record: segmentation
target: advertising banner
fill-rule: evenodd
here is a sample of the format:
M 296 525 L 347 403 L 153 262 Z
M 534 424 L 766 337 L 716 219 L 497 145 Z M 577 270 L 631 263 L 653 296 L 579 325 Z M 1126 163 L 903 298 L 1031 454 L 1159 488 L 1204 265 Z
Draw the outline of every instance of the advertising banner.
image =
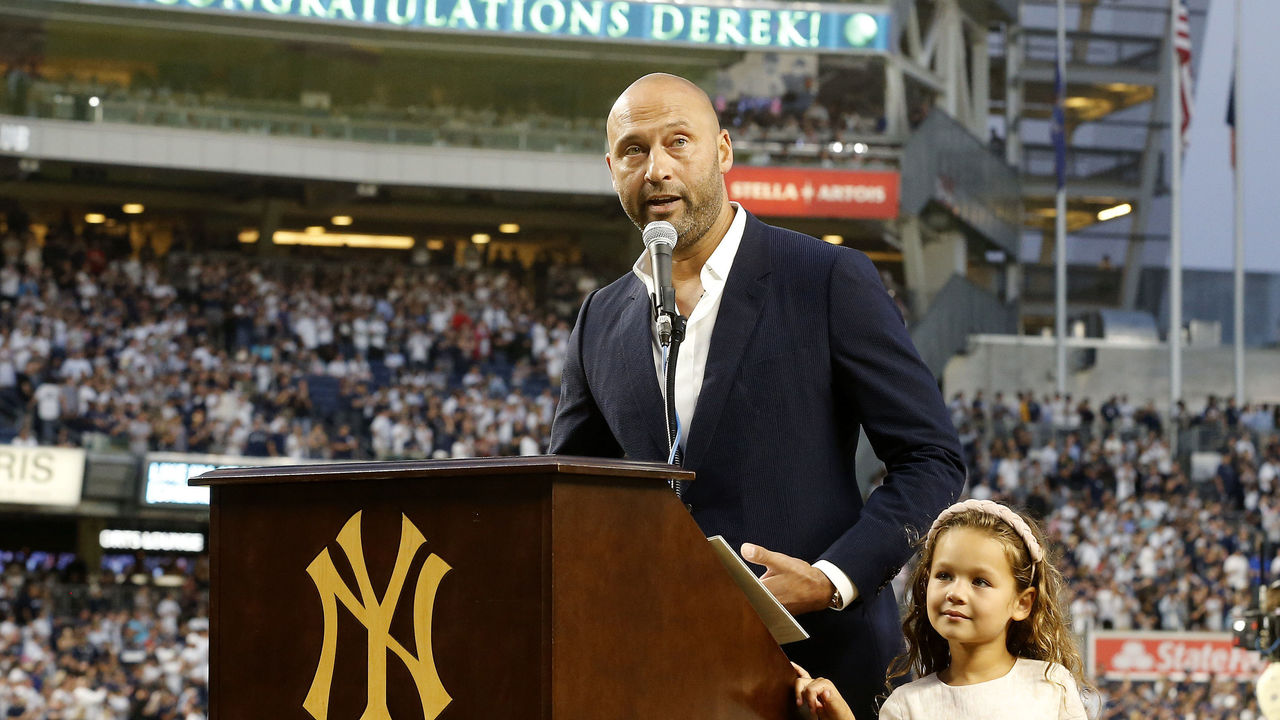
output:
M 49 447 L 32 447 L 8 445 L 0 445 L 0 504 L 6 503 L 71 507 L 80 503 L 85 464 L 85 451 L 80 449 Z
M 648 2 L 638 0 L 108 0 L 98 3 L 193 10 L 211 13 L 305 20 L 365 26 L 456 33 L 594 40 L 613 43 L 649 43 L 756 50 L 888 51 L 891 18 L 884 5 L 853 5 L 814 3 L 780 3 L 764 0 L 724 3 Z
M 726 176 L 729 199 L 740 202 L 748 210 L 757 216 L 868 219 L 888 220 L 898 217 L 900 174 L 889 171 L 842 171 L 838 170 L 734 166 Z
M 1233 647 L 1231 633 L 1132 631 L 1101 631 L 1092 634 L 1089 640 L 1089 675 L 1098 679 L 1123 680 L 1187 679 L 1197 681 L 1226 677 L 1254 681 L 1266 666 L 1259 653 Z

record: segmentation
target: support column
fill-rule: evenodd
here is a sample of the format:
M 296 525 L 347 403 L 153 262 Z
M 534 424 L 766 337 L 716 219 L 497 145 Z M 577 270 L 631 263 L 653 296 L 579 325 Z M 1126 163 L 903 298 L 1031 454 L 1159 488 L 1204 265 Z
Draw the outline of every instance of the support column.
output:
M 1047 229 L 1041 232 L 1042 236 L 1038 264 L 1046 266 L 1053 266 L 1055 260 L 1056 240 L 1054 229 Z
M 1023 273 L 1022 267 L 1016 258 L 1012 258 L 1010 262 L 1005 265 L 1005 297 L 1002 299 L 1006 302 L 1012 302 L 1016 301 L 1020 298 Z
M 908 112 L 906 108 L 906 97 L 904 73 L 900 63 L 891 56 L 884 62 L 886 87 L 884 112 L 886 124 L 886 134 L 895 137 L 905 137 L 908 127 Z
M 971 133 L 985 143 L 988 136 L 987 123 L 990 105 L 990 49 L 986 29 L 974 23 L 966 23 L 967 29 L 962 24 L 962 30 L 969 29 L 972 34 L 963 34 L 962 37 L 973 37 L 969 42 L 969 53 L 972 64 L 972 72 L 968 83 L 970 96 L 968 125 Z
M 1019 79 L 1022 65 L 1022 42 L 1020 25 L 1012 25 L 1005 30 L 1005 51 L 1006 65 L 1005 88 L 1005 158 L 1007 163 L 1015 168 L 1022 168 L 1022 146 L 1020 121 L 1022 112 L 1022 87 Z
M 1140 164 L 1142 175 L 1130 226 L 1131 237 L 1127 245 L 1123 271 L 1121 292 L 1123 308 L 1127 310 L 1136 310 L 1143 263 L 1145 236 L 1151 205 L 1163 181 L 1162 172 L 1164 165 L 1162 159 L 1165 149 L 1163 132 L 1157 129 L 1157 124 L 1168 119 L 1170 74 L 1172 67 L 1168 52 L 1163 52 L 1159 78 L 1154 89 L 1148 116 L 1149 127 Z
M 968 271 L 967 250 L 967 241 L 963 233 L 956 231 L 949 231 L 939 234 L 924 244 L 924 255 L 926 266 L 926 285 L 930 300 L 946 283 L 954 275 L 966 276 Z
M 84 563 L 89 573 L 94 573 L 100 568 L 103 554 L 99 538 L 101 531 L 107 528 L 107 522 L 105 518 L 95 517 L 79 517 L 77 521 L 77 554 Z
M 935 295 L 953 275 L 967 276 L 967 241 L 964 235 L 957 231 L 948 231 L 936 234 L 930 233 L 926 239 L 925 231 L 918 217 L 911 217 L 900 220 L 900 235 L 902 242 L 904 270 L 909 301 L 914 317 L 921 317 L 927 310 Z
M 902 245 L 904 276 L 908 304 L 914 317 L 922 317 L 927 307 L 927 299 L 922 290 L 926 286 L 925 267 L 921 222 L 917 214 L 901 218 L 899 222 L 899 235 Z
M 267 198 L 264 203 L 262 215 L 259 225 L 259 238 L 256 249 L 256 254 L 260 257 L 267 257 L 275 254 L 277 249 L 272 240 L 274 234 L 279 228 L 284 206 L 284 200 L 273 198 Z

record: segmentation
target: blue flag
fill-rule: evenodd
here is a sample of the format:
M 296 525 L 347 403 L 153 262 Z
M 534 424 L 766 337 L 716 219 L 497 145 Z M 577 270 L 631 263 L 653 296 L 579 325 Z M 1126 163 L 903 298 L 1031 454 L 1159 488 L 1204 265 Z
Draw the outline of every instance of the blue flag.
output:
M 1055 156 L 1055 170 L 1057 186 L 1059 190 L 1065 187 L 1066 161 L 1065 117 L 1064 111 L 1065 87 L 1060 69 L 1055 64 L 1054 99 L 1051 133 Z
M 1230 154 L 1231 164 L 1234 169 L 1237 161 L 1236 156 L 1237 149 L 1236 146 L 1237 141 L 1236 132 L 1235 85 L 1235 73 L 1233 68 L 1232 80 L 1230 86 L 1226 121 L 1230 128 Z

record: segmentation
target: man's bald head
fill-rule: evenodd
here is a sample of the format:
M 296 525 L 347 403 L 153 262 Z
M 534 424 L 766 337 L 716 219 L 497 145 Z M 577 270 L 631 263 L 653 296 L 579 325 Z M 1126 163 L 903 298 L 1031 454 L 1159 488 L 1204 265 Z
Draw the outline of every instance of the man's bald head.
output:
M 682 104 L 688 113 L 696 119 L 712 124 L 717 131 L 720 127 L 718 114 L 706 92 L 688 79 L 668 73 L 652 73 L 637 79 L 619 96 L 612 107 L 607 120 L 607 130 L 611 140 L 614 136 L 615 129 L 620 122 L 625 122 L 638 109 L 657 103 Z

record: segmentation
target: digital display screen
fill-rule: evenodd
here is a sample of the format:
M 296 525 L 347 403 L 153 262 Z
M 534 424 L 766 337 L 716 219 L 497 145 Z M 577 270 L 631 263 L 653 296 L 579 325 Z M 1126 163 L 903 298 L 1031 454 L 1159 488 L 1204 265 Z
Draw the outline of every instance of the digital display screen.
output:
M 149 461 L 146 466 L 144 500 L 145 504 L 173 504 L 203 506 L 209 506 L 210 489 L 206 487 L 188 485 L 188 480 L 209 471 L 222 467 L 236 467 L 245 465 L 222 465 L 172 460 L 170 461 Z

